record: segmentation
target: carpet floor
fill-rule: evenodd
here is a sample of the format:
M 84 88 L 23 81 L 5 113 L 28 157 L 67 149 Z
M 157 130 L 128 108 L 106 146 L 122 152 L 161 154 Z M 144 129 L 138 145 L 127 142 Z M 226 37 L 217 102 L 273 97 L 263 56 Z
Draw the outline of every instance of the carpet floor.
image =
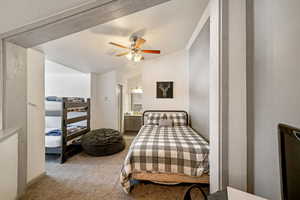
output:
M 119 153 L 110 156 L 100 157 L 93 157 L 89 156 L 84 153 L 81 153 L 71 158 L 65 163 L 61 165 L 57 162 L 46 162 L 46 169 L 47 175 L 39 180 L 38 182 L 30 186 L 21 200 L 111 200 L 120 199 L 129 200 L 133 199 L 144 200 L 170 200 L 182 200 L 185 191 L 189 185 L 185 184 L 170 186 L 155 184 L 148 182 L 142 182 L 134 186 L 133 191 L 129 194 L 124 193 L 120 185 L 119 178 L 121 167 L 124 160 L 130 144 L 132 140 L 132 137 L 126 137 L 127 146 L 125 150 Z M 205 198 L 197 191 L 192 191 L 193 199 L 201 200 Z

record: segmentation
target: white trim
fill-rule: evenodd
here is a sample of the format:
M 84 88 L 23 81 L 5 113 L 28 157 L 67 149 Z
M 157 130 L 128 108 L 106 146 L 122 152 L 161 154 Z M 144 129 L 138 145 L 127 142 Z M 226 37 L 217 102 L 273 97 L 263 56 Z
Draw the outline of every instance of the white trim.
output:
M 221 0 L 210 0 L 210 51 L 210 65 L 209 78 L 210 82 L 209 95 L 210 100 L 209 107 L 209 130 L 210 152 L 210 192 L 212 193 L 217 191 L 221 189 L 222 163 L 222 149 L 220 149 L 221 145 L 222 130 L 221 123 L 222 119 L 221 106 L 222 101 L 221 96 L 221 92 L 222 84 L 220 80 L 221 74 L 221 60 L 220 49 L 221 41 L 223 41 L 219 38 L 223 36 L 220 33 L 221 28 L 220 17 Z
M 246 65 L 246 0 L 229 0 L 228 11 L 228 64 L 228 121 L 228 163 L 229 185 L 238 189 L 245 191 L 247 190 L 247 112 L 247 98 L 246 75 L 247 68 Z
M 4 109 L 4 57 L 5 53 L 4 44 L 4 40 L 0 38 L 0 130 L 4 129 L 3 128 L 4 120 L 4 113 L 3 115 Z
M 223 181 L 223 177 L 227 176 L 226 172 L 222 172 L 223 161 L 224 161 L 222 156 L 228 152 L 222 152 L 225 150 L 222 143 L 223 141 L 223 126 L 222 122 L 223 120 L 223 116 L 221 111 L 223 102 L 222 95 L 222 88 L 223 88 L 221 76 L 222 70 L 221 71 L 222 58 L 221 49 L 222 39 L 221 27 L 222 23 L 221 18 L 221 10 L 222 6 L 221 1 L 223 0 L 210 0 L 201 17 L 186 47 L 187 52 L 191 48 L 197 37 L 208 20 L 209 20 L 210 25 L 210 82 L 209 95 L 210 99 L 209 112 L 209 130 L 210 152 L 210 192 L 212 193 L 218 191 L 224 187 Z
M 44 172 L 40 174 L 34 178 L 26 184 L 26 188 L 25 191 L 24 191 L 20 194 L 18 194 L 15 200 L 18 200 L 23 198 L 27 189 L 31 186 L 37 183 L 43 178 L 47 175 L 46 172 Z
M 34 178 L 31 180 L 27 182 L 26 188 L 28 188 L 32 185 L 38 182 L 47 175 L 46 172 L 42 172 L 42 173 L 38 175 Z
M 210 7 L 209 5 L 211 4 L 208 4 L 205 9 L 195 29 L 187 45 L 186 46 L 186 50 L 189 50 L 192 46 L 197 37 L 201 31 L 203 27 L 209 19 L 210 15 Z

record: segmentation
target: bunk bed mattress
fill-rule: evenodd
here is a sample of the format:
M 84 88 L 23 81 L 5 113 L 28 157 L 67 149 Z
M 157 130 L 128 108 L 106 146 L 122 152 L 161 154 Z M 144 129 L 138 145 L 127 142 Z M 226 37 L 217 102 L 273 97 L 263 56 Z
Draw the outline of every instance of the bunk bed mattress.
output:
M 58 110 L 62 110 L 62 102 L 60 101 L 45 101 L 45 110 L 54 111 Z
M 61 133 L 57 134 L 53 134 L 47 135 L 48 134 L 52 131 L 53 131 L 57 132 L 61 130 L 58 128 L 46 128 L 45 131 L 45 147 L 50 148 L 54 148 L 61 147 L 62 142 L 62 138 Z M 71 134 L 78 131 L 86 129 L 86 127 L 84 126 L 72 126 L 68 127 L 68 134 Z M 72 143 L 72 142 L 77 140 L 81 137 L 79 136 L 80 137 L 76 138 L 73 140 L 68 141 L 68 144 Z
M 50 116 L 55 117 L 62 116 L 62 101 L 47 101 L 46 99 L 45 104 L 45 114 L 46 116 Z M 77 108 L 72 108 L 68 109 L 70 113 L 83 113 L 84 107 L 75 107 Z M 75 100 L 74 102 L 76 102 Z M 69 116 L 69 113 L 68 114 Z
M 61 126 L 62 120 L 61 122 L 62 118 L 61 116 L 46 116 L 45 119 L 46 128 L 54 128 L 59 129 Z M 86 116 L 88 114 L 85 112 L 69 112 L 68 115 L 68 119 L 82 116 Z M 86 126 L 87 122 L 85 121 L 79 121 L 81 122 L 73 123 L 73 125 L 80 126 Z
M 59 147 L 61 146 L 62 138 L 61 136 L 49 136 L 45 135 L 45 147 L 50 148 L 54 148 Z M 45 133 L 47 133 L 51 131 L 56 130 L 55 128 L 46 128 Z
M 131 145 L 122 168 L 120 177 L 122 186 L 125 192 L 129 192 L 131 187 L 131 176 L 133 172 L 162 173 L 170 173 L 181 174 L 191 176 L 200 176 L 208 172 L 209 168 L 208 158 L 209 156 L 209 146 L 207 141 L 201 136 L 188 126 L 182 126 L 166 127 L 155 125 L 144 125 L 141 129 Z

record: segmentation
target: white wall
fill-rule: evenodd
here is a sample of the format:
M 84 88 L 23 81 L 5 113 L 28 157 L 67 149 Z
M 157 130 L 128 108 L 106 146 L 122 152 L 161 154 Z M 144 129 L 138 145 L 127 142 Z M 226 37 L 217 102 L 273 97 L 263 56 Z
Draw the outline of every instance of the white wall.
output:
M 44 111 L 45 107 L 44 102 L 45 93 L 44 80 L 44 70 L 45 58 L 43 54 L 37 51 L 32 49 L 27 49 L 27 93 L 28 111 L 27 116 L 28 120 L 27 133 L 27 150 L 28 154 L 27 159 L 27 183 L 45 172 L 45 147 L 44 143 L 45 139 L 44 135 L 45 125 Z
M 45 95 L 48 96 L 71 97 L 90 97 L 91 89 L 90 84 L 91 86 L 91 81 L 90 74 L 80 72 L 60 64 L 47 60 L 46 59 L 45 66 Z
M 50 16 L 54 15 L 67 9 L 69 9 L 75 6 L 78 6 L 86 2 L 93 2 L 86 0 L 70 0 L 66 1 L 54 0 L 49 1 L 31 0 L 22 1 L 16 0 L 1 0 L 0 15 L 1 22 L 0 27 L 0 34 L 27 24 L 29 24 Z
M 117 85 L 117 73 L 116 71 L 112 71 L 104 74 L 98 75 L 97 74 L 94 78 L 93 83 L 97 85 L 92 85 L 93 91 L 96 91 L 96 97 L 93 98 L 97 101 L 96 102 L 95 107 L 93 113 L 92 118 L 95 118 L 93 123 L 95 123 L 93 128 L 110 128 L 117 129 L 118 127 L 118 122 L 117 91 L 116 89 Z
M 209 139 L 209 55 L 210 41 L 209 20 L 203 27 L 201 31 L 189 50 L 189 112 L 191 119 L 191 123 L 192 127 L 202 135 L 208 139 Z
M 140 73 L 143 78 L 137 82 L 142 82 L 142 87 L 144 92 L 142 101 L 144 110 L 155 109 L 185 110 L 188 111 L 188 54 L 186 50 L 182 50 L 171 54 L 159 57 L 155 59 L 143 61 L 136 66 L 137 68 L 141 69 Z M 96 124 L 94 128 L 117 128 L 118 122 L 117 123 L 118 118 L 117 113 L 118 113 L 116 88 L 119 83 L 124 85 L 124 94 L 126 94 L 126 90 L 130 89 L 131 85 L 130 83 L 128 88 L 128 82 L 124 81 L 125 79 L 129 80 L 140 75 L 133 72 L 131 77 L 128 73 L 117 71 L 113 71 L 107 73 L 93 76 L 93 86 L 91 87 L 93 91 L 97 91 L 96 100 L 95 104 L 96 108 L 93 112 L 92 117 L 95 124 Z M 156 81 L 174 81 L 174 99 L 156 99 Z
M 27 51 L 26 49 L 11 43 L 5 43 L 6 49 L 6 64 L 5 68 L 6 76 L 4 87 L 4 113 L 3 122 L 4 129 L 13 128 L 20 128 L 19 135 L 20 133 L 20 150 L 19 163 L 20 163 L 18 180 L 20 184 L 18 190 L 20 192 L 24 191 L 26 184 L 27 160 Z
M 143 106 L 144 110 L 154 109 L 177 110 L 188 110 L 188 60 L 188 55 L 186 50 L 183 50 L 167 55 L 156 58 L 158 59 L 146 60 L 141 62 L 142 72 L 142 86 L 144 91 L 143 96 Z M 156 81 L 174 81 L 174 88 L 173 92 L 174 98 L 172 99 L 156 99 Z
M 4 200 L 15 200 L 17 196 L 18 178 L 18 136 L 19 135 L 15 134 L 8 138 L 3 141 L 0 142 L 0 158 L 1 162 L 0 167 L 0 198 Z
M 300 22 L 299 24 L 300 14 L 299 9 L 300 5 L 300 1 L 296 0 L 253 0 L 254 6 L 253 11 L 249 10 L 253 15 L 253 27 L 249 27 L 253 35 L 252 40 L 249 40 L 253 47 L 252 63 L 248 66 L 252 68 L 247 75 L 249 83 L 250 96 L 248 96 L 249 106 L 249 110 L 252 114 L 248 125 L 253 129 L 247 133 L 253 138 L 252 154 L 254 161 L 247 166 L 253 168 L 253 178 L 254 192 L 259 195 L 271 199 L 281 199 L 280 194 L 280 179 L 277 124 L 283 122 L 300 128 L 300 86 L 299 81 L 300 67 Z

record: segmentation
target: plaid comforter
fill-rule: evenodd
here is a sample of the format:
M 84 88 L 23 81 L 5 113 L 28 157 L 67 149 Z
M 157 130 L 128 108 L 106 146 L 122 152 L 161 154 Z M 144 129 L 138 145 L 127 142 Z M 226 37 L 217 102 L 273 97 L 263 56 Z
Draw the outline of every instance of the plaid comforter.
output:
M 190 128 L 191 127 L 185 126 L 165 127 L 154 125 L 146 125 L 141 128 L 139 133 L 132 143 L 128 153 L 121 171 L 121 177 L 120 177 L 122 186 L 125 192 L 129 192 L 131 187 L 131 174 L 134 172 L 173 173 L 182 174 L 192 176 L 200 176 L 204 173 L 208 173 L 208 164 L 209 146 L 206 140 Z

